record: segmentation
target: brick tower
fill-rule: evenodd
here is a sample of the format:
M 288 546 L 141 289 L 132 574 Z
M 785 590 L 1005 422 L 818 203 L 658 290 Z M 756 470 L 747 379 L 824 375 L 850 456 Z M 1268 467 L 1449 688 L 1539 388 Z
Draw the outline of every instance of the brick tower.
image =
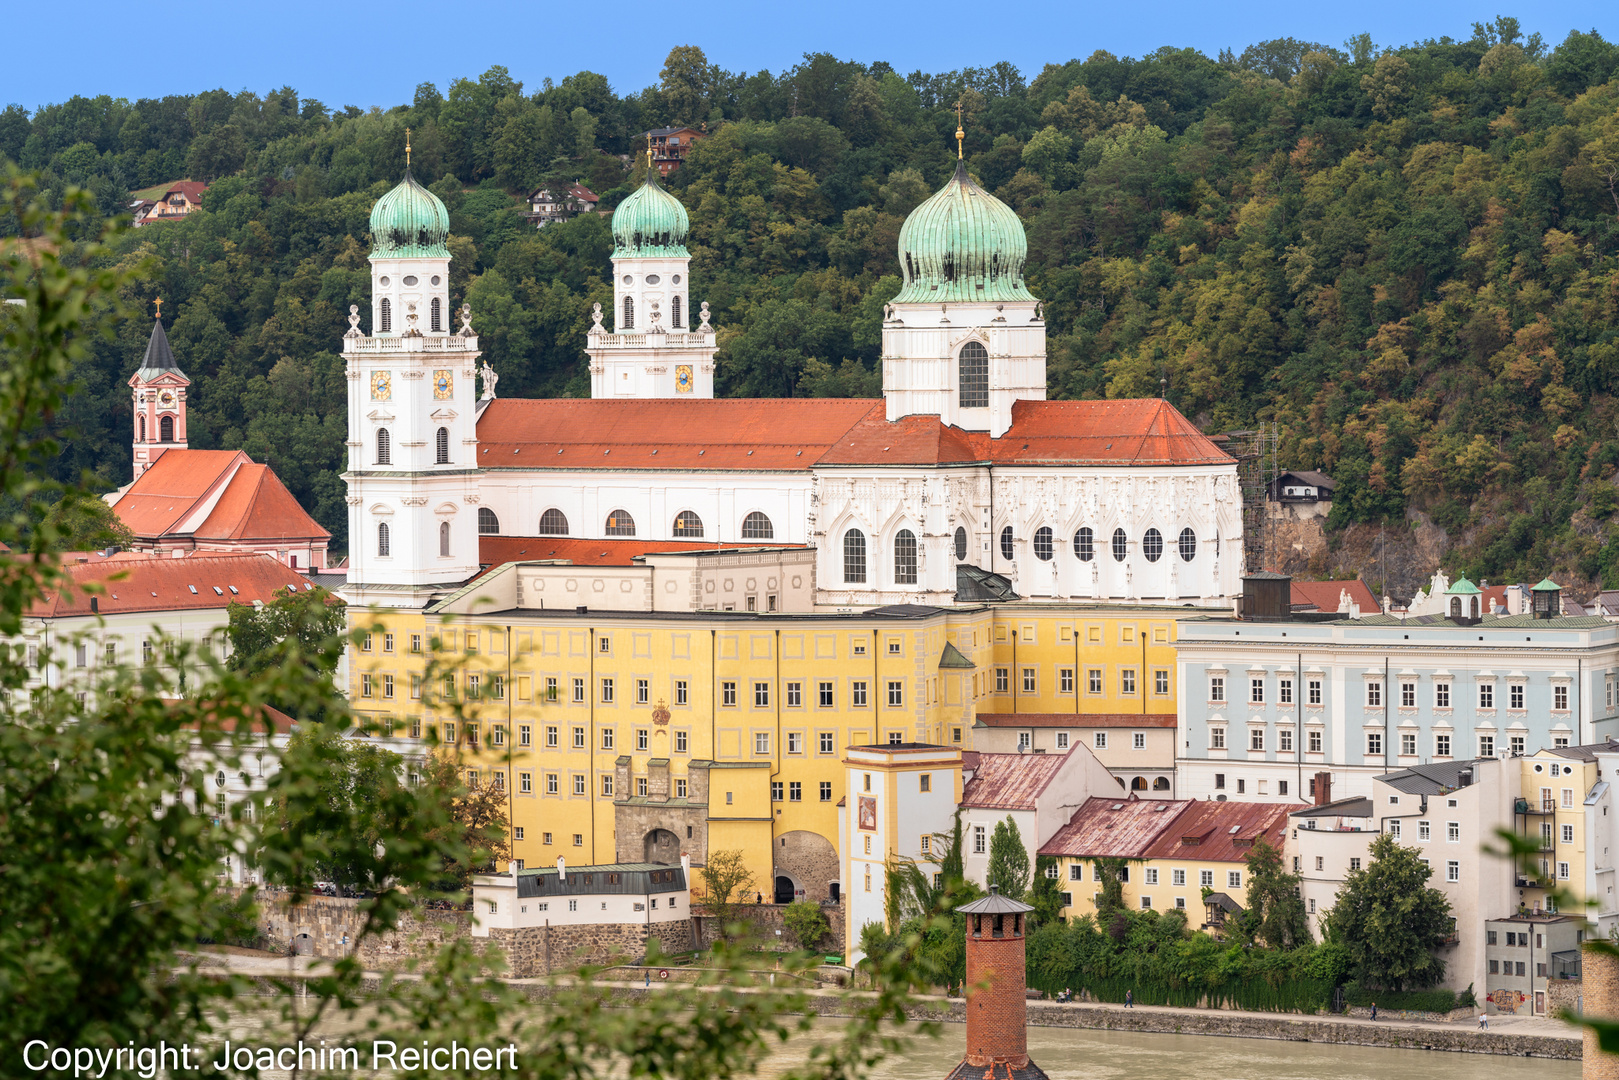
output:
M 966 916 L 966 1023 L 967 1033 L 965 1057 L 946 1080 L 1045 1080 L 1046 1074 L 1028 1058 L 1026 1031 L 1026 986 L 1025 915 L 1032 907 L 999 895 L 993 887 L 989 896 L 958 909 Z

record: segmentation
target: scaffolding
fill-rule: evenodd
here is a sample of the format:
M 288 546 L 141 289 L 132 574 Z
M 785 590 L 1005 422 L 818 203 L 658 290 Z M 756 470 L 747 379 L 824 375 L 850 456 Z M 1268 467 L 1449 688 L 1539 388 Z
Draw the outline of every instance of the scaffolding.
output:
M 1275 422 L 1251 430 L 1226 432 L 1227 450 L 1238 462 L 1243 524 L 1244 573 L 1275 568 L 1276 557 L 1267 506 L 1270 493 L 1280 475 L 1278 462 L 1279 426 Z

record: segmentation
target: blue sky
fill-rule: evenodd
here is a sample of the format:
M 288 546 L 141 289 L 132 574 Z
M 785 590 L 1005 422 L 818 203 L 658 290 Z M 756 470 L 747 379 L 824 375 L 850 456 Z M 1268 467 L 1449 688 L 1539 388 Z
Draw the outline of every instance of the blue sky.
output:
M 1599 29 L 1608 40 L 1619 38 L 1619 4 L 1589 0 L 1541 0 L 1523 10 L 1455 2 L 1215 3 L 1210 0 L 1085 4 L 1047 0 L 1003 3 L 933 0 L 925 4 L 832 0 L 767 5 L 721 0 L 553 4 L 482 0 L 431 4 L 416 0 L 342 0 L 314 6 L 208 5 L 170 9 L 88 0 L 75 7 L 69 24 L 52 4 L 17 5 L 6 16 L 8 44 L 0 70 L 0 105 L 16 102 L 30 108 L 81 93 L 137 98 L 213 88 L 266 90 L 286 84 L 329 105 L 389 106 L 408 101 L 417 82 L 447 83 L 501 63 L 529 87 L 585 69 L 601 72 L 621 94 L 656 82 L 663 58 L 674 44 L 698 44 L 725 69 L 782 71 L 810 50 L 862 61 L 888 60 L 899 71 L 940 71 L 1010 59 L 1030 78 L 1044 65 L 1104 50 L 1136 56 L 1164 45 L 1191 46 L 1210 53 L 1284 35 L 1336 45 L 1364 30 L 1381 46 L 1446 35 L 1466 38 L 1472 23 L 1511 13 L 1555 44 L 1571 29 Z

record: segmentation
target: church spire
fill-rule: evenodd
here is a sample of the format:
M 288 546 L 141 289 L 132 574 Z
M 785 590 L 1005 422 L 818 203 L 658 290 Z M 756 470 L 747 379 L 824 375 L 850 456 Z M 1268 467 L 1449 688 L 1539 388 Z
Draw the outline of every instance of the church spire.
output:
M 153 379 L 163 372 L 181 373 L 164 330 L 160 315 L 154 319 L 154 324 L 142 364 L 136 376 L 143 379 Z
M 169 449 L 186 449 L 186 394 L 190 381 L 179 368 L 159 317 L 155 317 L 147 348 L 141 366 L 128 382 L 133 394 L 133 472 L 136 479 Z

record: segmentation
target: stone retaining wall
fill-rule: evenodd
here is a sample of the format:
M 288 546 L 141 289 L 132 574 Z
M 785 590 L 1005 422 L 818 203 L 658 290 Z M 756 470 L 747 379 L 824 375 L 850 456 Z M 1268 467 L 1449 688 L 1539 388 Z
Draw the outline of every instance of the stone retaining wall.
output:
M 781 941 L 784 948 L 797 947 L 783 923 L 787 905 L 765 904 L 740 904 L 736 910 L 738 919 L 754 924 L 756 934 L 761 941 L 768 943 L 776 940 L 776 930 L 783 931 Z M 827 919 L 830 929 L 824 944 L 828 952 L 838 954 L 843 953 L 845 905 L 841 903 L 834 905 L 821 905 L 820 910 Z M 705 948 L 713 944 L 721 929 L 719 920 L 706 914 L 699 906 L 696 919 L 700 940 L 696 947 Z

